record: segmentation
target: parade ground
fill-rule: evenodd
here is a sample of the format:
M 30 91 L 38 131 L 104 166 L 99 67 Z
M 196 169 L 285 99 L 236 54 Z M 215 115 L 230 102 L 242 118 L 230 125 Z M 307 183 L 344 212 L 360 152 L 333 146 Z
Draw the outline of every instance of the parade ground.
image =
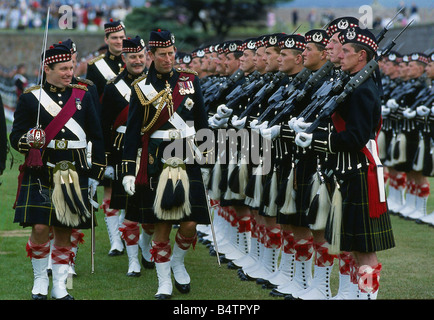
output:
M 381 277 L 381 288 L 378 295 L 378 300 L 429 300 L 434 298 L 434 272 L 432 266 L 434 262 L 434 227 L 427 225 L 423 225 L 391 215 L 392 225 L 396 242 L 396 248 L 378 253 L 379 261 L 384 265 Z M 91 251 L 90 230 L 84 230 L 84 243 L 79 245 L 76 263 L 77 276 L 73 278 L 71 294 L 77 300 L 154 300 L 155 289 L 157 285 L 157 277 L 154 269 L 142 269 L 140 278 L 127 277 L 128 258 L 125 252 L 122 256 L 108 257 L 110 246 L 101 208 L 96 214 L 97 220 L 95 248 L 95 272 L 91 274 Z M 32 283 L 31 263 L 26 254 L 25 247 L 30 234 L 30 228 L 22 228 L 13 222 L 14 211 L 12 207 L 15 200 L 17 184 L 18 166 L 23 160 L 22 156 L 12 149 L 16 162 L 12 168 L 8 167 L 0 179 L 0 245 L 0 300 L 30 300 Z M 241 281 L 234 270 L 228 269 L 226 264 L 222 263 L 220 267 L 215 256 L 210 256 L 208 247 L 198 242 L 194 250 L 190 249 L 186 257 L 186 263 L 191 275 L 191 292 L 183 295 L 174 289 L 172 300 L 258 300 L 281 301 L 282 299 L 269 296 L 270 289 L 264 289 L 253 281 Z M 331 288 L 334 296 L 338 288 L 338 260 L 335 260 L 335 265 L 332 271 Z M 429 197 L 427 213 L 434 211 L 434 197 Z M 98 194 L 101 200 L 103 189 L 99 187 Z

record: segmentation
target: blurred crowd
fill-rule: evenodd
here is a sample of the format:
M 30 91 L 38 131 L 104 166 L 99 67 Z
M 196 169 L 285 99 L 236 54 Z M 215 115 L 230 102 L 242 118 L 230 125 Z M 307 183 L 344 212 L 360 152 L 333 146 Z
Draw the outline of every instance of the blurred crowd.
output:
M 104 23 L 111 18 L 118 20 L 124 20 L 126 16 L 131 10 L 131 6 L 129 0 L 119 0 L 110 5 L 101 1 L 97 3 L 85 0 L 78 1 L 62 1 L 58 0 L 54 1 L 42 0 L 22 0 L 6 1 L 0 0 L 0 29 L 17 29 L 21 30 L 26 29 L 40 28 L 44 26 L 48 7 L 49 5 L 51 16 L 49 28 L 59 28 L 58 23 L 59 19 L 64 13 L 63 11 L 59 12 L 60 5 L 67 5 L 71 6 L 73 15 L 73 28 L 80 30 L 96 31 L 103 28 Z

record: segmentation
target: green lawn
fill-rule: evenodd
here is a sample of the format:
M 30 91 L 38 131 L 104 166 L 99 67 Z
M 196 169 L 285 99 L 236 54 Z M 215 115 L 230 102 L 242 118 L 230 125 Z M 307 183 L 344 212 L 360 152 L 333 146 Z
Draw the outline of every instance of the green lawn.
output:
M 434 228 L 427 225 L 421 225 L 392 216 L 392 221 L 397 247 L 377 254 L 383 265 L 380 290 L 378 299 L 434 299 L 434 268 Z M 108 257 L 109 243 L 102 210 L 98 210 L 97 217 L 99 225 L 96 229 L 95 273 L 91 274 L 90 255 L 90 232 L 85 230 L 85 242 L 79 246 L 76 270 L 78 275 L 73 282 L 73 289 L 69 291 L 77 300 L 153 300 L 157 287 L 156 270 L 143 270 L 140 278 L 130 278 L 126 276 L 128 265 L 127 256 Z M 0 300 L 29 300 L 32 283 L 32 273 L 30 260 L 26 255 L 25 246 L 29 236 L 30 229 L 23 229 L 12 222 L 14 213 L 12 206 L 15 199 L 18 170 L 17 162 L 10 171 L 9 167 L 0 179 L 3 183 L 0 187 Z M 192 291 L 187 295 L 182 295 L 175 290 L 172 300 L 277 300 L 269 296 L 269 292 L 253 282 L 240 281 L 235 271 L 228 269 L 224 263 L 219 268 L 216 258 L 209 255 L 208 249 L 198 242 L 195 249 L 190 251 L 186 258 L 186 264 L 192 280 Z M 332 293 L 336 293 L 338 286 L 338 268 L 336 263 L 332 273 Z M 434 197 L 431 197 L 428 206 L 428 212 L 434 211 Z M 22 159 L 18 154 L 14 153 L 18 162 Z

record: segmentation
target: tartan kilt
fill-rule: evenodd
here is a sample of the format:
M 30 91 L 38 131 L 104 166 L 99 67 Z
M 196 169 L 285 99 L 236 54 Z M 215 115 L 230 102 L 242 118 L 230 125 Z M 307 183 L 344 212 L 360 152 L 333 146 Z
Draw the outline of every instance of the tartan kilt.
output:
M 122 173 L 120 169 L 122 161 L 122 150 L 113 150 L 111 155 L 112 159 L 113 166 L 115 171 L 115 179 L 111 180 L 112 179 L 105 179 L 102 181 L 110 181 L 112 190 L 110 201 L 110 208 L 115 209 L 125 209 L 127 201 L 127 195 L 124 188 L 122 184 Z
M 25 170 L 20 187 L 15 209 L 14 223 L 18 223 L 24 227 L 31 226 L 35 224 L 41 224 L 51 226 L 81 229 L 91 229 L 91 219 L 81 223 L 77 226 L 72 227 L 64 225 L 57 220 L 55 209 L 51 200 L 51 196 L 54 188 L 53 181 L 53 169 L 45 166 L 39 170 Z M 79 183 L 81 188 L 81 192 L 85 206 L 90 210 L 90 206 L 88 198 L 88 177 L 82 172 L 77 172 L 79 175 Z
M 389 213 L 387 211 L 378 218 L 371 218 L 369 213 L 367 175 L 367 167 L 363 167 L 345 175 L 335 174 L 340 184 L 340 188 L 342 196 L 342 213 L 341 236 L 341 251 L 374 252 L 393 248 L 395 245 Z M 330 230 L 326 230 L 326 240 L 330 242 Z
M 302 156 L 298 162 L 295 167 L 295 174 L 294 178 L 295 182 L 296 196 L 295 200 L 296 202 L 296 212 L 293 219 L 293 225 L 301 227 L 309 227 L 307 220 L 307 213 L 310 206 L 310 202 L 312 185 L 312 178 L 316 171 L 317 159 L 315 154 L 310 152 L 309 157 L 307 154 Z
M 148 223 L 169 222 L 166 220 L 161 220 L 157 218 L 154 212 L 153 206 L 156 195 L 156 191 L 158 183 L 158 177 L 150 177 L 149 186 L 136 186 L 136 193 L 132 196 L 128 196 L 127 199 L 126 213 L 125 218 L 129 220 L 141 223 Z M 200 224 L 210 224 L 210 219 L 208 209 L 208 204 L 203 181 L 202 174 L 198 165 L 186 165 L 186 172 L 188 176 L 190 185 L 189 191 L 189 198 L 191 206 L 191 214 L 178 221 L 171 221 L 175 223 L 186 221 L 194 221 Z
M 278 167 L 278 175 L 279 179 L 278 184 L 278 189 L 279 191 L 277 196 L 276 203 L 278 203 L 278 210 L 276 218 L 276 222 L 279 224 L 290 224 L 294 226 L 297 215 L 295 214 L 281 214 L 280 210 L 285 200 L 287 183 L 289 174 L 290 174 L 292 164 L 289 158 L 284 160 L 286 161 L 282 161 Z

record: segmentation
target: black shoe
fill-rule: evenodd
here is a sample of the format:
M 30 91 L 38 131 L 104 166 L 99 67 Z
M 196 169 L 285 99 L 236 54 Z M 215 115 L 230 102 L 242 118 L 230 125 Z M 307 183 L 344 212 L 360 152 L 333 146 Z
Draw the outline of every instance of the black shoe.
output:
M 185 294 L 185 293 L 189 293 L 190 291 L 190 283 L 186 284 L 179 284 L 175 279 L 175 286 L 179 292 Z
M 160 300 L 169 300 L 171 297 L 171 295 L 165 294 L 156 294 L 155 297 L 155 299 Z
M 141 262 L 143 267 L 146 269 L 154 269 L 155 267 L 155 262 L 149 261 L 148 261 L 142 256 Z
M 40 293 L 36 294 L 32 294 L 32 300 L 47 300 L 47 295 L 39 294 Z
M 67 295 L 61 298 L 55 298 L 55 300 L 76 300 L 69 294 L 67 294 Z
M 128 272 L 126 275 L 129 277 L 140 277 L 141 275 L 141 273 L 140 272 L 136 272 L 132 271 L 134 272 Z
M 118 256 L 123 255 L 123 251 L 120 251 L 116 249 L 112 250 L 108 253 L 108 255 L 113 257 L 114 256 Z

